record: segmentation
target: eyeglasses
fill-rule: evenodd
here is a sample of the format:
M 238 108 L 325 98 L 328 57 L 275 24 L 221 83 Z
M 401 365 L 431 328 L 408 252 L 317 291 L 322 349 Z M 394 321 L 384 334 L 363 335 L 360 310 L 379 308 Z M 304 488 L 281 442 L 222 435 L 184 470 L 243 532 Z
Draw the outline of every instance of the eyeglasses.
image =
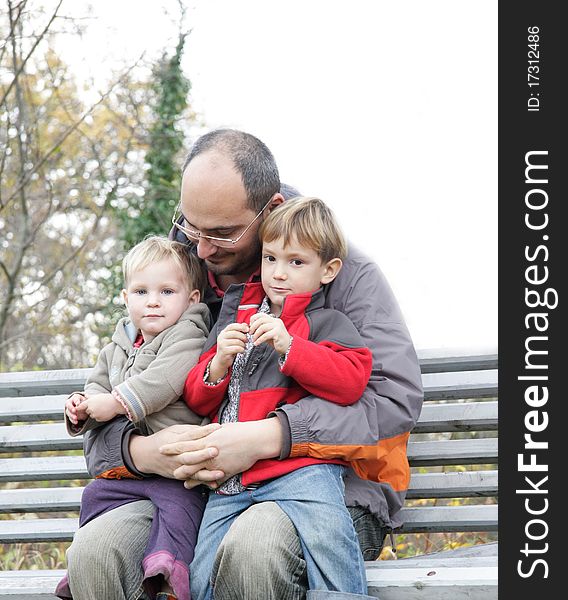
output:
M 220 247 L 230 247 L 234 246 L 240 241 L 269 205 L 272 201 L 273 197 L 272 196 L 259 212 L 238 237 L 234 239 L 217 237 L 206 235 L 199 231 L 187 227 L 181 224 L 183 222 L 187 222 L 181 210 L 181 200 L 172 218 L 172 225 L 186 235 L 187 238 L 195 242 L 199 242 L 201 239 L 206 240 L 211 244 Z

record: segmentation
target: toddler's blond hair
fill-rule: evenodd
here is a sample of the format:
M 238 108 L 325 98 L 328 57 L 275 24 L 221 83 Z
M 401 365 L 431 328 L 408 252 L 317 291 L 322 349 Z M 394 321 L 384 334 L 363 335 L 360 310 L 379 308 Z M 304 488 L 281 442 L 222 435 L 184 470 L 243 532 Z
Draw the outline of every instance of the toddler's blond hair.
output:
M 122 262 L 122 271 L 126 287 L 134 272 L 144 269 L 150 264 L 166 259 L 172 259 L 182 271 L 187 279 L 187 287 L 189 292 L 195 289 L 199 290 L 201 298 L 203 298 L 206 284 L 206 278 L 203 266 L 196 255 L 190 252 L 184 244 L 159 236 L 150 236 L 137 244 L 127 253 Z

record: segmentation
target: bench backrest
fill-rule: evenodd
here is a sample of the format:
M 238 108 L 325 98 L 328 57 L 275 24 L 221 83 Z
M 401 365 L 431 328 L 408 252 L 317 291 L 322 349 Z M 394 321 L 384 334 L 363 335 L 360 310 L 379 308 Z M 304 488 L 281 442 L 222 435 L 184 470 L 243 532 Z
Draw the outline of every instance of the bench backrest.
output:
M 495 531 L 497 527 L 497 355 L 453 356 L 436 352 L 422 352 L 420 356 L 425 392 L 425 402 L 420 419 L 410 438 L 408 453 L 413 472 L 401 532 Z M 71 540 L 77 525 L 76 515 L 37 519 L 37 513 L 77 513 L 83 486 L 88 480 L 82 449 L 82 439 L 68 437 L 63 422 L 63 406 L 68 393 L 82 388 L 90 369 L 15 373 L 0 373 L 0 513 L 15 515 L 26 513 L 26 519 L 0 519 L 0 543 Z M 37 482 L 50 482 L 51 487 L 37 487 Z M 460 505 L 454 505 L 446 499 L 460 499 Z M 414 500 L 433 500 L 424 505 Z

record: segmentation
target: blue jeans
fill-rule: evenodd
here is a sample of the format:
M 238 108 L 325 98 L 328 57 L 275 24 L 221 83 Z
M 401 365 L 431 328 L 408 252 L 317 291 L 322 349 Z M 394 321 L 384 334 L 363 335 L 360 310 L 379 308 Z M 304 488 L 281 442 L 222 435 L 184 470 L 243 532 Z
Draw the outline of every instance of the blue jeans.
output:
M 367 596 L 367 586 L 363 559 L 351 518 L 344 502 L 343 467 L 331 464 L 322 464 L 305 467 L 252 489 L 233 496 L 210 494 L 199 532 L 194 559 L 190 567 L 190 586 L 193 600 L 209 600 L 214 597 L 211 582 L 212 567 L 218 547 L 233 522 L 241 513 L 254 504 L 273 501 L 287 514 L 297 530 L 306 563 L 309 590 L 327 590 Z

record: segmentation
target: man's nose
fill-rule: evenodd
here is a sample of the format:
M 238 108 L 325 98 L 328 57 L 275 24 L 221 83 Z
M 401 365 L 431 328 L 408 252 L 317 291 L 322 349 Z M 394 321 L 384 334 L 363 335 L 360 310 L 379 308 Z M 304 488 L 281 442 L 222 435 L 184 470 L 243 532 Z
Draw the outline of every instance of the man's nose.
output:
M 204 238 L 199 238 L 197 245 L 197 254 L 200 259 L 206 259 L 213 255 L 217 252 L 217 247 L 206 239 Z

